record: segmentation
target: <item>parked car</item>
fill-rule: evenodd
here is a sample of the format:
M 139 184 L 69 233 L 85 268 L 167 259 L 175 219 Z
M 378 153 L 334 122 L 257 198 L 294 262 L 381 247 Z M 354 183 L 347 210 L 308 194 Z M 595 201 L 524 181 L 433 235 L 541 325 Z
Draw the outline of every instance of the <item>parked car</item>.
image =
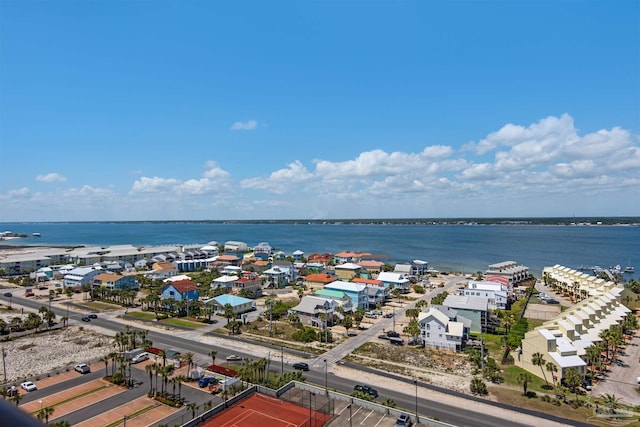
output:
M 394 345 L 398 345 L 400 346 L 404 345 L 404 341 L 402 338 L 396 337 L 389 337 L 389 342 Z
M 305 371 L 309 371 L 309 366 L 307 363 L 303 362 L 297 362 L 292 365 L 293 368 L 299 370 Z
M 388 340 L 389 338 L 389 336 L 385 334 L 378 335 L 378 338 L 381 339 Z
M 217 384 L 217 379 L 213 377 L 204 377 L 199 380 L 198 384 L 200 388 L 204 388 L 208 386 Z
M 378 394 L 377 390 L 371 387 L 366 385 L 361 385 L 359 384 L 354 387 L 354 391 L 356 391 L 366 393 L 375 398 L 377 398 Z
M 18 393 L 18 389 L 14 386 L 16 385 L 11 385 L 13 386 L 8 387 L 6 393 L 6 397 L 13 397 L 17 395 Z
M 392 337 L 400 337 L 400 334 L 398 332 L 394 331 L 387 331 L 387 336 Z
M 377 319 L 378 317 L 379 316 L 370 312 L 366 312 L 364 315 L 365 317 L 373 319 Z
M 21 388 L 28 392 L 29 392 L 37 390 L 37 386 L 32 382 L 31 381 L 27 381 L 22 383 L 21 384 Z
M 131 362 L 133 364 L 135 364 L 149 359 L 149 354 L 146 352 L 142 352 L 132 357 Z
M 89 322 L 92 320 L 88 317 L 82 317 L 81 320 L 85 322 Z
M 394 317 L 394 313 L 392 312 L 388 312 L 384 314 L 385 319 L 386 318 L 390 318 Z
M 84 363 L 79 363 L 81 364 L 77 364 L 74 366 L 74 370 L 82 374 L 85 374 L 90 373 L 90 369 L 88 365 Z
M 640 384 L 640 377 L 638 377 L 637 380 L 637 384 Z
M 242 361 L 242 358 L 240 356 L 236 355 L 231 355 L 225 358 L 227 359 L 225 360 L 230 361 Z
M 29 288 L 28 287 L 25 291 L 25 297 L 31 297 L 35 295 L 33 291 L 33 289 Z
M 398 416 L 394 425 L 394 427 L 409 427 L 413 426 L 411 418 L 408 414 L 404 413 L 403 413 L 399 415 Z
M 89 314 L 88 318 L 89 317 L 91 319 L 96 319 L 99 317 L 95 314 Z

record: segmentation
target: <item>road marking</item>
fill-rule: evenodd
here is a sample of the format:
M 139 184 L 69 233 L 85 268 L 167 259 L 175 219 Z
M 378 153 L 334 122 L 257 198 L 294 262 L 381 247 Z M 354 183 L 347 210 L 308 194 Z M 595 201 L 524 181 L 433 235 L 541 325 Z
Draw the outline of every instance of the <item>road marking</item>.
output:
M 376 412 L 374 410 L 370 410 L 372 411 L 364 418 L 360 424 L 363 425 L 364 425 L 366 420 L 374 413 Z

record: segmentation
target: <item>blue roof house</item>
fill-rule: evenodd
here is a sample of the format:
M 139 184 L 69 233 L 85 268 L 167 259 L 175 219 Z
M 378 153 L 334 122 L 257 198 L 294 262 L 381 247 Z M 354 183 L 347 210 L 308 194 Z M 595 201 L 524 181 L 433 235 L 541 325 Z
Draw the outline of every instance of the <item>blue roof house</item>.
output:
M 354 307 L 361 307 L 364 309 L 368 309 L 369 304 L 367 291 L 366 289 L 366 285 L 357 283 L 340 281 L 334 281 L 324 286 L 324 289 L 328 289 L 340 291 L 344 292 L 347 296 L 351 298 Z

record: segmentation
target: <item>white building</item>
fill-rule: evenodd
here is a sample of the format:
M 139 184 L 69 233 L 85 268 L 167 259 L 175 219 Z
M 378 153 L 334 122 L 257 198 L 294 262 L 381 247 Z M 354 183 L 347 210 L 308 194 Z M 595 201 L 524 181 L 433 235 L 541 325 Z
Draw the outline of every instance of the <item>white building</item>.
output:
M 466 339 L 464 322 L 458 321 L 452 321 L 447 315 L 436 308 L 431 307 L 427 312 L 420 312 L 418 319 L 421 335 L 421 339 L 425 347 L 429 347 L 449 350 L 458 352 L 462 350 L 464 340 Z
M 409 293 L 410 281 L 404 273 L 390 272 L 381 272 L 375 279 L 381 282 L 386 287 L 390 287 L 394 289 L 398 289 L 402 293 Z
M 464 296 L 483 296 L 488 298 L 487 302 L 488 302 L 489 309 L 506 309 L 508 298 L 508 291 L 507 286 L 496 282 L 478 281 L 469 280 L 467 287 L 464 291 Z

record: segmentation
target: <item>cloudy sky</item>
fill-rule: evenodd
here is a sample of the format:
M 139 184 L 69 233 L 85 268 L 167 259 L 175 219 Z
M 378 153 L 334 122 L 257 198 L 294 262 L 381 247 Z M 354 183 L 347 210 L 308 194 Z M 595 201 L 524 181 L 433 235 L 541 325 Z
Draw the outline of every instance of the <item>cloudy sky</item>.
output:
M 640 215 L 640 1 L 473 2 L 319 1 L 153 1 L 25 1 L 0 2 L 0 221 L 398 218 Z

